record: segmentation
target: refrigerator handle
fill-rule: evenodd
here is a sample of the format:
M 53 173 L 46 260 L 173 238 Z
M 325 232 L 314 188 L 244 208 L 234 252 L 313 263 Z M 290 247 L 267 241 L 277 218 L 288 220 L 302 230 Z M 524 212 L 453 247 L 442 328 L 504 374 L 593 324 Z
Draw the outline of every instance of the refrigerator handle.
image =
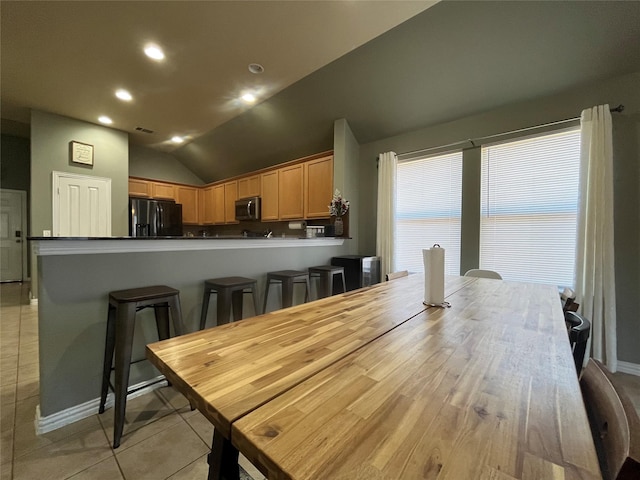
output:
M 162 230 L 164 224 L 163 215 L 163 211 L 162 207 L 159 203 L 157 204 L 156 205 L 157 212 L 156 225 L 156 235 L 160 235 L 160 233 Z

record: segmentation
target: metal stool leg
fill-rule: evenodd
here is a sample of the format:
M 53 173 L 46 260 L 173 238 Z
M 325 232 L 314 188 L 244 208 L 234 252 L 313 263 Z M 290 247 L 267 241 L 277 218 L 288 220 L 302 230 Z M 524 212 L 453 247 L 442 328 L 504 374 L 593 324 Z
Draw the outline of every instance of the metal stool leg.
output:
M 236 290 L 231 292 L 231 300 L 233 313 L 233 317 L 234 321 L 242 320 L 243 306 L 243 290 Z
M 231 293 L 226 289 L 222 289 L 217 292 L 217 325 L 221 325 L 229 323 L 230 319 L 231 301 Z
M 257 285 L 254 285 L 251 287 L 254 306 L 254 312 L 256 316 L 260 315 L 261 313 L 259 310 L 259 305 L 257 289 Z
M 100 414 L 104 413 L 106 401 L 108 393 L 115 345 L 115 334 L 116 312 L 116 308 L 109 303 L 108 310 L 107 330 L 106 334 L 105 349 L 103 368 L 103 373 L 101 393 L 101 399 L 99 409 Z
M 330 274 L 324 273 L 320 275 L 320 280 L 319 284 L 321 288 L 320 297 L 325 298 L 331 294 L 332 282 L 332 275 Z
M 305 303 L 308 302 L 311 290 L 310 282 L 309 277 L 306 277 L 305 280 L 306 287 L 305 296 Z
M 293 302 L 293 278 L 286 278 L 281 281 L 282 289 L 282 308 L 286 308 L 291 306 Z
M 182 335 L 184 333 L 184 329 L 182 321 L 180 299 L 177 295 L 168 300 L 169 307 L 171 314 L 175 335 L 178 336 Z M 205 318 L 206 321 L 206 315 Z
M 270 279 L 267 279 L 266 287 L 264 297 L 263 308 L 262 312 L 265 313 L 266 313 L 267 304 L 268 300 L 268 295 L 270 287 L 271 281 Z
M 200 330 L 204 330 L 206 323 L 207 315 L 210 299 L 211 291 L 209 287 L 205 285 L 203 295 L 200 323 Z
M 157 304 L 153 305 L 155 316 L 159 340 L 164 340 L 170 338 L 169 315 L 169 308 L 168 304 Z
M 115 354 L 115 400 L 114 423 L 114 440 L 113 447 L 114 449 L 119 447 L 124 425 L 130 367 L 136 308 L 134 303 L 120 304 L 117 309 L 117 318 Z

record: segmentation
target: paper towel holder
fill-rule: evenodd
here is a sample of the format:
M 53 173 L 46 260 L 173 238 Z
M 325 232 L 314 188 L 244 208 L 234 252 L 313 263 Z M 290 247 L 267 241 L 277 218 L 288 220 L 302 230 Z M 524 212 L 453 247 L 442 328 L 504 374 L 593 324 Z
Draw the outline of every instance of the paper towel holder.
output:
M 450 303 L 446 301 L 444 301 L 441 303 L 428 303 L 425 301 L 421 302 L 426 306 L 429 307 L 448 308 L 452 307 Z M 441 248 L 439 244 L 435 243 L 432 248 Z
M 428 302 L 423 301 L 422 303 L 427 306 L 430 307 L 449 308 L 451 307 L 451 305 L 448 301 L 447 303 L 446 301 L 440 304 L 426 303 Z

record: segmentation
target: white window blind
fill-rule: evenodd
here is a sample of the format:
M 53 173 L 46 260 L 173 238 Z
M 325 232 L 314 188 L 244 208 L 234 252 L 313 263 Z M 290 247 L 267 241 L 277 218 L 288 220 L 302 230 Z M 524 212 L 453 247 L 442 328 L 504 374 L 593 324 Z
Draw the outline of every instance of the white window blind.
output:
M 438 244 L 445 249 L 445 270 L 447 274 L 459 275 L 460 271 L 461 206 L 462 186 L 462 151 L 447 154 L 398 163 L 397 172 L 396 234 L 395 246 L 397 270 L 407 270 L 411 272 L 424 272 L 422 249 Z
M 574 283 L 574 270 L 580 153 L 580 129 L 569 130 L 482 148 L 480 251 L 480 268 L 498 271 L 506 280 L 524 281 L 573 287 Z

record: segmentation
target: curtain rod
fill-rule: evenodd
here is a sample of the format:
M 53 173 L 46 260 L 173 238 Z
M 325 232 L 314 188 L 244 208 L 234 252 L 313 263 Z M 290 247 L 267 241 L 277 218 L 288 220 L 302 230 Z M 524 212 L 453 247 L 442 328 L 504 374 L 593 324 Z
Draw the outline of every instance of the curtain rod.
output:
M 528 127 L 497 134 L 458 141 L 453 143 L 449 144 L 406 152 L 397 155 L 398 159 L 408 156 L 413 156 L 419 153 L 425 153 L 431 151 L 444 149 L 451 147 L 470 143 L 473 148 L 477 146 L 475 142 L 488 139 L 510 135 L 516 133 L 533 130 L 575 121 L 579 120 L 580 116 L 566 119 L 530 127 Z M 617 113 L 624 111 L 625 106 L 621 104 L 616 107 L 610 108 L 610 112 Z

